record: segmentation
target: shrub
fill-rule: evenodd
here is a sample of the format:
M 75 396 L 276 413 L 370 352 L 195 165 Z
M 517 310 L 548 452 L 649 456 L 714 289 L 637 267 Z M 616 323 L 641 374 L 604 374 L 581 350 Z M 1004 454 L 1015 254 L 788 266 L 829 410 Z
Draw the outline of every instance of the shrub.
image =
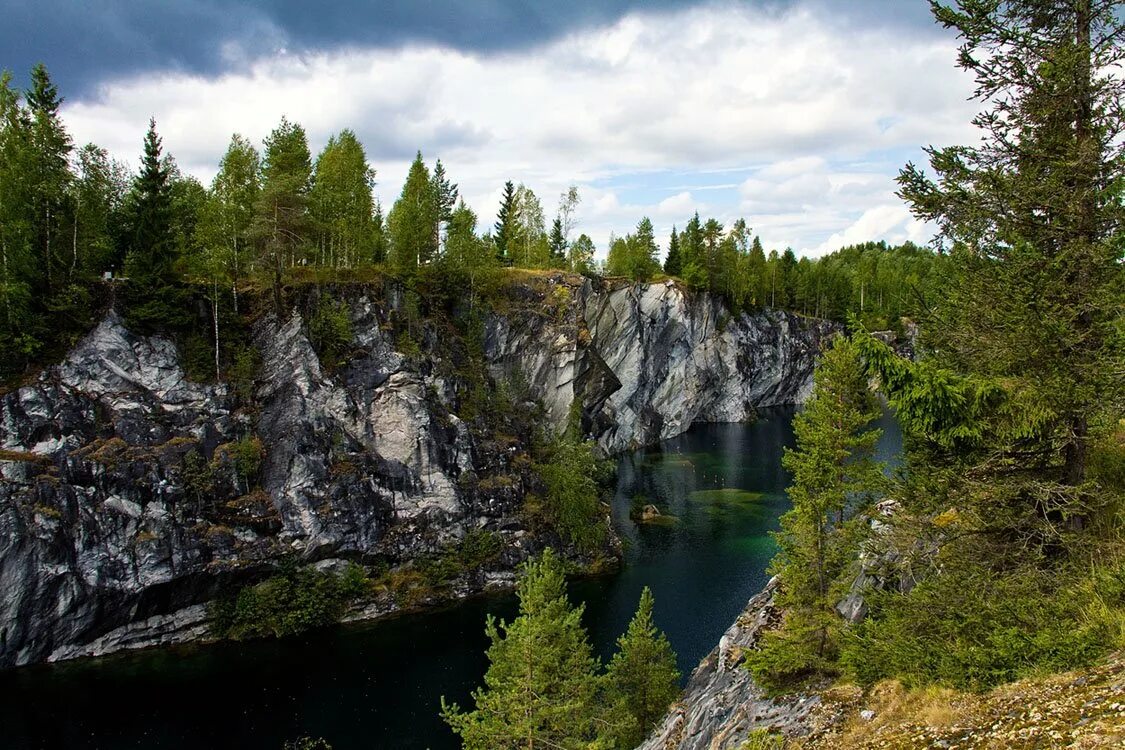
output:
M 310 342 L 320 358 L 322 365 L 329 369 L 333 369 L 344 364 L 352 348 L 353 332 L 349 311 L 345 301 L 332 301 L 322 294 L 307 323 Z
M 346 610 L 347 604 L 370 590 L 370 584 L 361 567 L 352 564 L 341 574 L 323 572 L 310 568 L 298 569 L 291 567 L 280 574 L 255 585 L 243 588 L 232 596 L 221 598 L 213 607 L 215 630 L 219 636 L 239 640 L 264 637 L 284 637 L 338 622 Z
M 1004 574 L 961 566 L 926 579 L 907 594 L 870 592 L 871 616 L 844 636 L 841 663 L 860 682 L 868 685 L 885 678 L 897 677 L 909 686 L 933 683 L 964 690 L 982 690 L 1041 671 L 1063 671 L 1090 663 L 1113 645 L 1106 640 L 1125 601 L 1125 574 L 1105 575 L 1100 581 L 1088 583 L 1102 593 L 1104 606 L 1100 613 L 1087 609 L 1085 618 L 1081 601 L 1090 597 L 1081 587 L 1050 580 L 1029 571 L 1014 571 Z

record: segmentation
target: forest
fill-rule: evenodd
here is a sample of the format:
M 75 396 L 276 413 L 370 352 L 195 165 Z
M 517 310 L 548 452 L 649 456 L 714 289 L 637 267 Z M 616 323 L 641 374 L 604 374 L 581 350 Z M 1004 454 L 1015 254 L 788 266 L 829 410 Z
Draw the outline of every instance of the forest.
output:
M 183 172 L 163 146 L 154 120 L 142 137 L 139 168 L 135 171 L 95 144 L 75 146 L 61 114 L 62 97 L 41 64 L 32 71 L 29 91 L 16 90 L 10 72 L 0 77 L 0 287 L 0 358 L 5 378 L 18 377 L 62 355 L 113 302 L 139 330 L 161 330 L 176 337 L 200 377 L 220 377 L 236 358 L 223 333 L 246 309 L 239 296 L 262 294 L 280 311 L 285 287 L 306 282 L 359 280 L 381 275 L 420 289 L 467 287 L 475 295 L 503 282 L 508 268 L 547 269 L 644 281 L 673 277 L 688 287 L 721 295 L 734 312 L 772 307 L 843 322 L 850 310 L 873 329 L 901 328 L 902 319 L 919 317 L 933 298 L 940 255 L 910 244 L 895 247 L 879 242 L 844 248 L 821 259 L 798 258 L 791 248 L 766 250 L 743 218 L 726 227 L 716 219 L 693 216 L 669 235 L 663 254 L 647 217 L 623 237 L 611 237 L 604 262 L 589 236 L 577 231 L 580 192 L 574 186 L 563 194 L 548 228 L 541 199 L 526 185 L 507 182 L 495 221 L 487 226 L 463 200 L 440 158 L 428 166 L 419 151 L 395 204 L 386 213 L 372 195 L 376 176 L 354 131 L 346 129 L 331 137 L 314 159 L 302 125 L 283 118 L 260 147 L 234 133 L 209 187 Z

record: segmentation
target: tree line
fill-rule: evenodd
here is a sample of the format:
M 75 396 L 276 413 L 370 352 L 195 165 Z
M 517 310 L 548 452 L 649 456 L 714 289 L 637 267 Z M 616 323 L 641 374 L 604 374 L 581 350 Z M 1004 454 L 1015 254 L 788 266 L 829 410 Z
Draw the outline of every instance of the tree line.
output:
M 448 288 L 467 289 L 471 298 L 494 282 L 504 266 L 623 276 L 640 282 L 662 274 L 725 297 L 735 311 L 773 307 L 842 320 L 850 310 L 878 328 L 895 327 L 901 317 L 919 315 L 931 290 L 937 255 L 911 245 L 889 247 L 882 243 L 851 247 L 822 259 L 797 258 L 793 250 L 767 252 L 742 218 L 726 229 L 716 220 L 694 216 L 670 236 L 663 264 L 650 219 L 641 219 L 634 233 L 611 238 L 606 262 L 595 262 L 596 246 L 587 234 L 577 232 L 578 189 L 572 186 L 560 195 L 555 216 L 548 222 L 541 200 L 529 186 L 506 182 L 495 222 L 484 228 L 439 159 L 429 166 L 419 151 L 396 201 L 386 214 L 373 193 L 376 175 L 356 134 L 347 128 L 332 136 L 314 159 L 303 126 L 283 118 L 259 147 L 240 134 L 233 134 L 209 187 L 181 171 L 164 148 L 153 120 L 144 136 L 139 168 L 134 171 L 95 144 L 75 145 L 60 116 L 62 100 L 45 67 L 37 65 L 27 91 L 15 89 L 10 72 L 0 75 L 0 353 L 6 374 L 18 373 L 65 350 L 106 306 L 106 285 L 95 283 L 108 272 L 120 281 L 114 294 L 132 325 L 209 339 L 216 373 L 229 358 L 221 328 L 240 314 L 240 289 L 266 290 L 276 310 L 281 311 L 284 284 L 307 273 L 347 274 L 375 268 L 410 282 L 420 274 L 436 278 Z M 196 308 L 201 299 L 211 308 L 206 315 Z

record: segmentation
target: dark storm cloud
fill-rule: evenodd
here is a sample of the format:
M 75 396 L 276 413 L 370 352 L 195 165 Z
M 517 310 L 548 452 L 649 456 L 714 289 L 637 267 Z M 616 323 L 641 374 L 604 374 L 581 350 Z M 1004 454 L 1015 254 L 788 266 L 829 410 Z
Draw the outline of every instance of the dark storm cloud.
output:
M 82 99 L 94 93 L 99 82 L 149 71 L 171 71 L 213 75 L 282 49 L 295 52 L 353 47 L 393 47 L 412 42 L 428 42 L 487 54 L 525 48 L 587 26 L 611 23 L 630 11 L 656 12 L 702 4 L 702 0 L 352 0 L 337 3 L 305 0 L 0 0 L 0 68 L 12 69 L 22 82 L 33 63 L 44 61 L 65 94 Z M 824 16 L 843 23 L 893 23 L 922 28 L 930 24 L 924 0 L 808 0 Z M 783 8 L 797 0 L 727 0 Z

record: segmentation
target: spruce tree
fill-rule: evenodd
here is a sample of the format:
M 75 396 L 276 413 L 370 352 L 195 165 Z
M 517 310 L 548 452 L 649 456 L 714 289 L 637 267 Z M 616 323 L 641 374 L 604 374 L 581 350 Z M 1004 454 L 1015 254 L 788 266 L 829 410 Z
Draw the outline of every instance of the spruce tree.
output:
M 494 228 L 493 237 L 496 247 L 497 257 L 501 260 L 510 261 L 509 246 L 509 241 L 513 233 L 513 229 L 515 201 L 515 187 L 510 179 L 505 184 L 502 198 Z
M 443 163 L 438 159 L 435 164 L 431 181 L 437 213 L 437 221 L 435 225 L 434 247 L 439 249 L 443 248 L 442 241 L 446 226 L 451 220 L 453 211 L 458 202 L 458 185 L 449 181 Z
M 586 748 L 594 737 L 595 692 L 597 663 L 581 623 L 584 605 L 572 606 L 567 599 L 562 562 L 549 548 L 538 561 L 527 564 L 517 586 L 520 613 L 510 624 L 489 616 L 485 630 L 491 642 L 487 653 L 490 664 L 484 678 L 484 685 L 473 692 L 475 708 L 469 712 L 442 701 L 442 716 L 462 741 L 466 750 L 553 750 Z
M 141 169 L 133 183 L 128 250 L 126 256 L 126 272 L 128 283 L 125 292 L 129 319 L 147 330 L 162 327 L 173 328 L 185 322 L 185 314 L 176 266 L 177 247 L 173 230 L 173 206 L 168 164 L 162 160 L 161 140 L 156 131 L 154 119 L 150 119 L 149 127 L 145 135 Z
M 613 742 L 613 747 L 634 748 L 640 744 L 678 696 L 680 674 L 677 668 L 675 655 L 665 635 L 657 629 L 653 621 L 654 598 L 649 587 L 644 587 L 637 610 L 626 631 L 617 641 L 618 649 L 609 664 L 604 678 L 607 694 L 608 722 L 611 728 L 607 733 Z
M 663 269 L 666 274 L 670 276 L 679 276 L 682 270 L 682 262 L 679 238 L 675 227 L 673 225 L 669 241 L 669 248 L 663 265 Z
M 901 192 L 918 217 L 937 223 L 950 256 L 948 294 L 933 327 L 936 345 L 961 370 L 1012 380 L 1055 415 L 1040 442 L 1056 482 L 1076 489 L 1085 481 L 1091 428 L 1095 415 L 1122 411 L 1124 389 L 1120 336 L 1122 233 L 1125 221 L 1121 192 L 1125 161 L 1121 146 L 1125 123 L 1120 104 L 1124 84 L 1118 71 L 1125 54 L 1120 4 L 1106 0 L 1025 0 L 1021 2 L 932 4 L 936 20 L 963 37 L 958 63 L 977 78 L 976 98 L 988 107 L 973 122 L 984 131 L 980 146 L 927 149 L 936 180 L 911 164 L 900 175 Z M 1071 490 L 1075 513 L 1082 500 Z
M 564 267 L 566 260 L 567 243 L 563 230 L 563 223 L 561 217 L 556 217 L 553 222 L 549 238 L 550 258 L 550 266 L 554 268 L 559 268 Z
M 773 685 L 819 671 L 834 670 L 841 619 L 835 610 L 842 575 L 847 571 L 857 551 L 857 532 L 849 517 L 864 507 L 863 500 L 878 487 L 882 474 L 872 455 L 881 431 L 867 427 L 878 415 L 877 403 L 868 389 L 867 376 L 854 344 L 843 336 L 835 338 L 815 370 L 813 395 L 793 421 L 797 449 L 786 449 L 782 464 L 793 476 L 788 492 L 793 507 L 781 517 L 781 529 L 774 536 L 780 548 L 769 569 L 781 579 L 776 601 L 785 613 L 781 628 L 766 635 L 761 649 L 750 656 L 749 664 L 758 677 Z
M 59 112 L 62 101 L 44 65 L 40 62 L 31 71 L 32 87 L 26 93 L 26 101 L 30 119 L 30 134 L 33 158 L 27 179 L 31 182 L 33 223 L 39 252 L 42 258 L 44 277 L 48 294 L 60 281 L 59 276 L 66 274 L 71 265 L 64 256 L 68 244 L 64 240 L 63 227 L 69 220 L 66 196 L 72 177 L 69 167 L 69 160 L 73 145 L 70 137 L 62 123 Z

